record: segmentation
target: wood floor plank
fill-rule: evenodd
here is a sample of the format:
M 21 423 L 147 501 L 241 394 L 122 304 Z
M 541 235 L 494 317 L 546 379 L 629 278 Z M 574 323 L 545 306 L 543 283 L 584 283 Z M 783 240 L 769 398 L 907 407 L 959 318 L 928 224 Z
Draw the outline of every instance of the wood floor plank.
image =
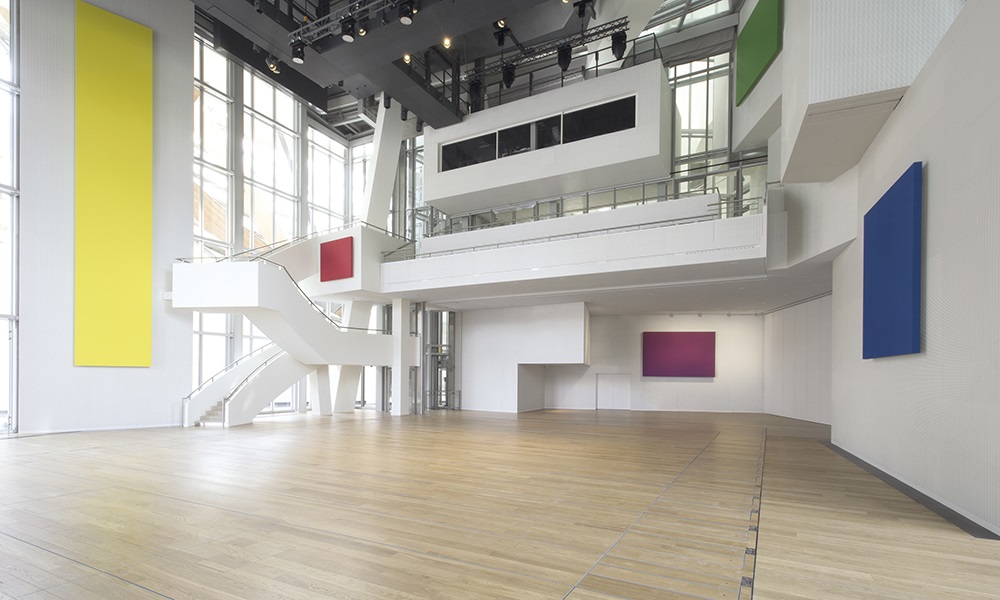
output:
M 0 439 L 0 467 L 16 485 L 0 487 L 0 599 L 175 598 L 189 600 L 244 600 L 480 598 L 602 600 L 626 598 L 750 598 L 742 577 L 754 576 L 754 597 L 775 600 L 810 598 L 995 598 L 1000 585 L 1000 548 L 995 541 L 980 543 L 823 447 L 829 427 L 763 415 L 550 410 L 518 415 L 444 412 L 398 419 L 366 411 L 330 417 L 294 416 L 259 419 L 253 426 L 231 429 L 156 429 Z

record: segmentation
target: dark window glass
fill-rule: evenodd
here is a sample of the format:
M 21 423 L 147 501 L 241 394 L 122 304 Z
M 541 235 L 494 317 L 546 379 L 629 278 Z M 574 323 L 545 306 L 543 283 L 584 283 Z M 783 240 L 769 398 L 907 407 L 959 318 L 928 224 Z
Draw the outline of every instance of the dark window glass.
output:
M 561 143 L 561 116 L 557 115 L 536 122 L 537 132 L 537 148 L 547 148 Z
M 485 135 L 442 146 L 441 170 L 442 172 L 457 168 L 494 160 L 496 156 L 496 148 L 497 136 L 495 132 Z
M 568 143 L 628 129 L 635 127 L 635 96 L 564 114 L 563 119 L 563 143 Z
M 531 123 L 526 124 L 506 129 L 500 130 L 498 136 L 498 157 L 504 157 L 526 152 L 531 150 Z

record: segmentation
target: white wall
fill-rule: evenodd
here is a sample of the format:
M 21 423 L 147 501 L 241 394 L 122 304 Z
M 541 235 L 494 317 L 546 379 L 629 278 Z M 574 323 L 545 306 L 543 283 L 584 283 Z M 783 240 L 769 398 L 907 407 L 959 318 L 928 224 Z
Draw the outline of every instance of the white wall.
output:
M 784 207 L 787 214 L 787 266 L 792 266 L 844 245 L 856 237 L 858 225 L 855 213 L 858 199 L 858 168 L 852 168 L 832 182 L 815 184 L 788 184 L 784 186 Z
M 517 364 L 517 411 L 522 412 L 545 409 L 545 365 L 539 365 Z
M 73 367 L 75 4 L 73 0 L 29 0 L 21 3 L 20 266 L 19 412 L 21 433 L 104 428 L 123 428 L 181 424 L 181 398 L 191 390 L 191 318 L 188 312 L 172 310 L 162 298 L 170 283 L 170 266 L 176 257 L 191 254 L 192 68 L 193 5 L 190 1 L 126 0 L 90 0 L 92 4 L 153 28 L 154 73 L 153 258 L 153 351 L 151 368 Z
M 909 86 L 964 4 L 964 0 L 811 0 L 811 28 L 809 60 L 809 104 L 851 97 Z
M 515 412 L 522 409 L 518 402 L 520 386 L 523 380 L 525 396 L 524 411 L 542 407 L 537 401 L 529 399 L 529 392 L 539 389 L 528 380 L 539 375 L 538 371 L 529 369 L 523 378 L 519 376 L 518 365 L 581 364 L 586 360 L 586 333 L 589 314 L 583 303 L 488 310 L 468 311 L 462 312 L 462 334 L 460 352 L 463 409 L 502 412 Z
M 594 409 L 596 405 L 597 373 L 626 373 L 630 375 L 631 410 L 717 411 L 730 412 L 762 412 L 762 374 L 763 318 L 750 316 L 703 315 L 678 314 L 673 317 L 668 315 L 646 316 L 591 316 L 591 361 L 589 366 L 546 366 L 546 408 Z M 716 375 L 715 379 L 659 378 L 644 378 L 641 374 L 641 334 L 645 331 L 716 331 Z
M 858 237 L 833 264 L 832 442 L 1000 533 L 1000 312 L 996 311 L 1000 290 L 1000 215 L 996 199 L 1000 184 L 996 150 L 1000 132 L 1000 75 L 994 69 L 974 69 L 989 57 L 1000 56 L 1000 4 L 992 0 L 969 0 L 859 164 Z M 924 161 L 924 264 L 922 306 L 921 354 L 862 360 L 862 216 L 914 161 Z
M 763 407 L 765 413 L 828 424 L 830 423 L 831 381 L 831 322 L 832 298 L 828 296 L 764 316 Z

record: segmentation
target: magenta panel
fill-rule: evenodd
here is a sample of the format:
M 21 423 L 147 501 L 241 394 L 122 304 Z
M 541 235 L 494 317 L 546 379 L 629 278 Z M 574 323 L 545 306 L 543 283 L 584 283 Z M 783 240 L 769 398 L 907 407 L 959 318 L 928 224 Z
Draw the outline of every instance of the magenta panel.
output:
M 323 282 L 349 278 L 353 276 L 353 235 L 343 238 L 326 242 L 320 244 L 320 281 Z
M 642 332 L 642 377 L 715 377 L 715 332 Z

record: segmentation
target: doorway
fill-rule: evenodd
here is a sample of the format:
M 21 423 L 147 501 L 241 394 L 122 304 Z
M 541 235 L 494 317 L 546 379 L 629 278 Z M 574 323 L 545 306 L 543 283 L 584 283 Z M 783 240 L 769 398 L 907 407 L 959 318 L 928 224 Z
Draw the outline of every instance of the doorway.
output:
M 597 409 L 630 410 L 630 374 L 614 373 L 597 373 Z

